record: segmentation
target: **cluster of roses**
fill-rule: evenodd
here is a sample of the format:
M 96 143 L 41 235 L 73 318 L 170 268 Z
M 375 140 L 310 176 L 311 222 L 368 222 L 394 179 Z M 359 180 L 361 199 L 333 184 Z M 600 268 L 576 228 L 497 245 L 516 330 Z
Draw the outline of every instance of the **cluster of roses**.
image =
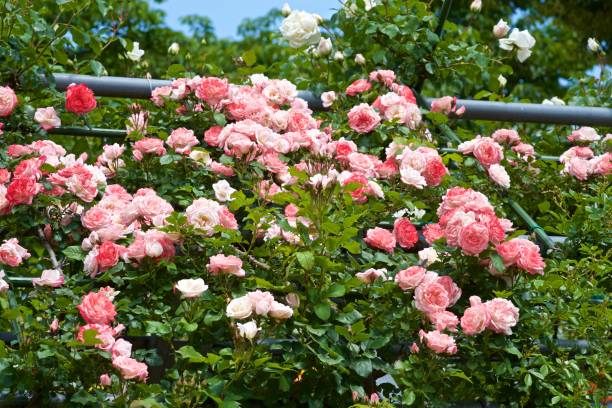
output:
M 127 380 L 132 379 L 139 379 L 145 382 L 148 376 L 147 364 L 138 361 L 131 357 L 132 344 L 124 339 L 115 339 L 125 327 L 121 324 L 112 328 L 111 323 L 115 320 L 116 312 L 113 300 L 118 293 L 109 287 L 105 287 L 96 292 L 91 292 L 83 296 L 82 301 L 77 307 L 82 317 L 87 324 L 78 328 L 77 341 L 86 343 L 86 332 L 94 331 L 97 342 L 95 347 L 111 354 L 112 360 L 112 365 L 120 371 L 123 378 Z M 111 380 L 108 374 L 103 374 L 100 378 L 101 385 L 110 385 Z
M 273 295 L 270 292 L 257 290 L 248 293 L 244 296 L 232 299 L 226 308 L 226 315 L 231 318 L 240 320 L 248 318 L 253 314 L 258 316 L 269 317 L 278 320 L 287 320 L 293 316 L 293 308 L 275 300 Z M 254 338 L 261 329 L 257 325 L 256 321 L 252 320 L 246 323 L 237 323 L 238 336 L 250 340 Z
M 563 153 L 560 157 L 560 162 L 564 164 L 561 174 L 568 174 L 580 180 L 587 180 L 590 176 L 607 175 L 612 174 L 612 153 L 608 152 L 596 156 L 594 152 L 588 145 L 581 145 L 572 147 Z M 587 144 L 597 142 L 601 140 L 601 136 L 597 134 L 596 130 L 590 127 L 581 127 L 568 136 L 568 140 L 574 143 Z M 601 142 L 604 147 L 607 142 L 612 139 L 612 134 L 608 134 Z
M 535 152 L 533 146 L 527 143 L 523 143 L 520 137 L 516 131 L 511 129 L 498 129 L 489 137 L 484 137 L 478 136 L 474 139 L 460 144 L 457 149 L 464 154 L 472 154 L 487 171 L 490 178 L 497 184 L 505 188 L 510 188 L 510 178 L 506 170 L 500 163 L 504 157 L 504 150 L 502 145 L 511 146 L 511 150 L 515 152 L 522 160 L 526 161 L 535 158 Z M 507 160 L 512 165 L 516 164 L 510 160 Z
M 233 255 L 227 256 L 222 254 L 218 254 L 210 257 L 209 262 L 206 266 L 209 273 L 214 276 L 224 274 L 233 275 L 239 277 L 244 277 L 246 273 L 242 267 L 243 264 L 241 259 Z M 208 289 L 208 285 L 205 284 L 203 278 L 197 278 L 195 279 L 183 279 L 178 281 L 175 286 L 175 289 L 179 291 L 183 298 L 195 298 L 199 296 Z
M 390 231 L 384 228 L 376 227 L 367 231 L 364 240 L 365 243 L 374 248 L 382 250 L 387 252 L 392 253 L 397 245 L 404 249 L 411 249 L 418 241 L 418 234 L 416 228 L 412 223 L 409 218 L 399 217 L 395 221 L 393 231 Z

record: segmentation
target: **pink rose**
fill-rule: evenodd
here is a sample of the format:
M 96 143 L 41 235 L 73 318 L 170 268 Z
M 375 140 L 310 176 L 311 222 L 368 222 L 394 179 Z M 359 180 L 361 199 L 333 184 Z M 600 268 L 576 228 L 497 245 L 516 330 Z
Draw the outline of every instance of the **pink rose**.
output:
M 68 88 L 66 94 L 66 102 L 65 106 L 67 111 L 80 115 L 86 114 L 96 108 L 97 104 L 93 91 L 84 84 L 71 84 Z
M 375 269 L 371 268 L 363 272 L 356 273 L 356 278 L 367 284 L 372 284 L 376 279 L 381 278 L 385 279 L 387 271 L 385 268 L 379 269 Z
M 392 232 L 383 228 L 377 227 L 368 230 L 364 239 L 365 243 L 374 248 L 383 250 L 390 253 L 393 252 L 396 245 L 396 240 Z
M 237 221 L 233 213 L 225 206 L 221 206 L 219 213 L 219 221 L 221 226 L 227 229 L 237 230 L 238 226 Z
M 151 99 L 156 106 L 160 107 L 164 105 L 166 97 L 167 98 L 169 98 L 172 93 L 173 89 L 171 86 L 164 86 L 160 87 L 154 88 L 151 94 Z
M 119 259 L 125 252 L 127 249 L 110 241 L 106 241 L 101 244 L 98 249 L 98 254 L 96 258 L 98 265 L 99 271 L 104 271 L 109 269 L 113 267 L 118 263 Z
M 234 176 L 235 175 L 234 170 L 230 167 L 224 165 L 213 160 L 210 164 L 210 168 L 213 173 L 219 174 L 228 177 Z
M 218 254 L 210 257 L 209 262 L 206 266 L 208 270 L 212 275 L 225 274 L 232 274 L 239 277 L 244 277 L 246 272 L 242 268 L 242 261 L 238 258 L 232 255 L 226 256 L 222 254 Z
M 81 216 L 81 222 L 83 226 L 91 231 L 97 230 L 107 226 L 112 223 L 112 214 L 107 210 L 98 206 L 95 206 L 91 208 Z
M 51 333 L 56 333 L 59 329 L 59 323 L 58 319 L 54 319 L 50 325 L 49 329 Z
M 263 292 L 259 290 L 253 291 L 255 292 L 250 292 L 246 295 L 247 299 L 251 302 L 252 306 L 252 310 L 258 315 L 267 315 L 271 308 L 274 301 L 274 298 L 272 294 L 268 292 Z
M 64 282 L 64 276 L 60 270 L 56 269 L 50 270 L 43 270 L 40 278 L 33 278 L 32 281 L 33 285 L 42 286 L 47 286 L 55 288 L 56 287 L 60 287 Z
M 77 340 L 81 342 L 81 343 L 85 343 L 85 331 L 93 330 L 97 331 L 96 332 L 95 338 L 101 342 L 97 344 L 96 343 L 95 347 L 104 351 L 110 352 L 115 342 L 115 338 L 114 337 L 116 333 L 114 329 L 110 326 L 105 324 L 87 324 L 87 325 L 79 327 L 77 335 Z
M 444 176 L 448 174 L 448 170 L 445 166 L 440 156 L 436 156 L 428 159 L 425 167 L 422 171 L 422 175 L 425 179 L 428 186 L 439 186 Z
M 511 328 L 517 325 L 519 317 L 519 309 L 514 306 L 511 301 L 506 299 L 496 298 L 485 302 L 490 319 L 489 323 L 487 327 L 497 333 L 502 333 L 508 335 L 512 334 Z
M 33 199 L 43 188 L 41 184 L 37 183 L 36 179 L 32 177 L 23 177 L 19 178 L 14 178 L 10 184 L 8 185 L 5 197 L 11 206 L 21 204 L 25 204 L 29 205 L 32 204 Z
M 96 324 L 107 325 L 114 321 L 116 314 L 115 308 L 111 300 L 103 293 L 89 292 L 88 294 L 83 296 L 82 301 L 77 307 L 81 315 L 86 322 L 90 324 Z
M 444 237 L 444 231 L 438 223 L 434 223 L 430 224 L 426 224 L 422 229 L 422 232 L 424 236 L 426 241 L 430 244 L 432 244 L 436 241 Z
M 471 336 L 478 334 L 484 331 L 489 324 L 490 319 L 487 306 L 481 302 L 481 299 L 477 296 L 472 296 L 469 298 L 471 306 L 465 309 L 464 313 L 461 319 L 461 328 L 466 335 Z
M 340 138 L 339 140 L 335 142 L 335 149 L 336 157 L 340 160 L 344 160 L 348 159 L 349 154 L 354 153 L 352 152 L 357 152 L 357 146 L 353 141 L 349 140 L 345 140 L 344 138 Z
M 373 86 L 367 80 L 363 79 L 359 79 L 359 80 L 354 81 L 345 91 L 347 95 L 351 96 L 355 96 L 360 93 L 362 93 L 368 91 Z
M 133 144 L 133 152 L 134 158 L 138 161 L 142 160 L 144 154 L 154 154 L 158 156 L 162 156 L 167 152 L 163 145 L 163 140 L 156 138 L 148 138 L 148 137 L 139 140 Z
M 489 176 L 494 182 L 502 187 L 506 188 L 506 189 L 510 187 L 510 178 L 504 167 L 498 164 L 494 164 L 488 167 L 488 172 Z
M 408 218 L 399 218 L 395 220 L 393 233 L 396 239 L 399 246 L 405 249 L 409 249 L 413 247 L 418 241 L 418 234 L 415 226 L 411 222 Z
M 521 142 L 511 148 L 512 150 L 513 151 L 517 153 L 519 157 L 525 160 L 530 157 L 534 158 L 535 156 L 535 151 L 533 146 L 529 144 Z
M 437 353 L 441 353 L 454 354 L 458 351 L 454 340 L 450 335 L 444 334 L 437 330 L 428 332 L 426 333 L 420 329 L 419 336 L 422 342 L 425 342 L 428 348 Z
M 458 244 L 467 255 L 477 255 L 487 249 L 489 241 L 489 230 L 486 225 L 478 222 L 473 222 L 461 228 L 458 238 Z
M 515 145 L 520 143 L 521 141 L 520 137 L 516 131 L 512 129 L 497 129 L 491 136 L 492 139 L 498 143 L 506 143 L 510 145 Z
M 597 156 L 596 156 L 589 161 L 589 168 L 588 170 L 589 174 L 598 175 L 608 175 L 612 173 L 612 153 L 607 153 Z
M 583 159 L 589 159 L 594 156 L 594 152 L 590 147 L 586 146 L 574 146 L 569 149 L 563 153 L 560 157 L 559 161 L 562 163 L 566 163 L 572 158 L 577 157 Z
M 416 308 L 425 313 L 432 313 L 444 311 L 450 304 L 449 294 L 444 286 L 435 279 L 427 279 L 427 276 L 422 283 L 415 289 L 414 298 Z
M 107 374 L 105 373 L 100 376 L 99 381 L 100 385 L 104 387 L 109 386 L 111 385 L 112 381 L 111 382 L 111 377 Z
M 115 368 L 119 369 L 123 378 L 127 380 L 132 379 L 139 379 L 145 382 L 148 376 L 148 372 L 147 365 L 136 360 L 130 357 L 120 356 L 112 360 L 112 363 Z
M 546 264 L 540 254 L 539 247 L 531 241 L 520 238 L 515 238 L 510 241 L 504 242 L 496 246 L 496 250 L 503 260 L 506 267 L 507 266 L 515 265 L 531 274 L 542 274 Z
M 448 115 L 452 110 L 453 98 L 449 96 L 445 96 L 440 98 L 434 99 L 431 104 L 431 111 L 433 112 L 442 113 Z
M 436 282 L 444 287 L 447 292 L 449 303 L 448 307 L 452 306 L 457 302 L 461 295 L 462 291 L 449 275 L 439 276 L 436 281 Z
M 4 117 L 8 116 L 12 113 L 18 102 L 17 96 L 11 87 L 6 86 L 4 87 L 0 87 L 0 117 Z
M 372 71 L 369 75 L 369 79 L 372 81 L 384 83 L 388 88 L 395 82 L 396 77 L 395 73 L 391 70 L 378 70 Z
M 38 108 L 35 113 L 34 118 L 37 123 L 41 126 L 41 128 L 47 131 L 53 128 L 61 126 L 61 121 L 57 113 L 53 107 L 47 107 L 45 108 Z
M 457 317 L 454 313 L 447 311 L 441 311 L 439 312 L 435 312 L 427 315 L 428 319 L 433 323 L 438 331 L 448 330 L 452 332 L 456 332 L 459 321 Z
M 30 253 L 24 248 L 19 245 L 19 241 L 15 238 L 13 238 L 4 241 L 2 245 L 0 245 L 0 264 L 4 264 L 10 266 L 15 267 L 21 264 L 22 262 L 30 257 Z
M 589 173 L 589 161 L 578 157 L 574 157 L 565 162 L 565 166 L 561 173 L 569 174 L 580 180 L 587 180 Z
M 129 342 L 123 339 L 117 339 L 113 345 L 111 353 L 112 353 L 112 359 L 122 356 L 126 357 L 130 357 L 131 355 L 132 348 L 132 344 Z
M 474 147 L 473 152 L 474 155 L 479 162 L 485 166 L 499 163 L 503 157 L 503 148 L 496 142 L 492 139 L 487 137 L 476 139 L 477 141 Z
M 194 132 L 186 128 L 179 128 L 172 131 L 169 137 L 165 142 L 171 147 L 178 153 L 189 155 L 192 147 L 199 144 L 198 139 L 194 136 Z
M 219 146 L 219 136 L 221 132 L 224 129 L 220 126 L 213 126 L 204 132 L 204 139 L 206 143 L 210 146 L 216 147 Z
M 348 112 L 349 127 L 359 133 L 368 133 L 378 126 L 381 120 L 379 114 L 371 107 L 367 103 L 363 103 L 354 107 Z
M 596 129 L 589 127 L 582 127 L 576 130 L 568 137 L 568 141 L 573 142 L 592 142 L 600 140 L 601 138 L 597 133 Z
M 410 289 L 414 289 L 420 285 L 423 281 L 425 277 L 427 271 L 423 267 L 417 266 L 412 266 L 404 270 L 400 270 L 395 276 L 395 281 L 401 289 L 405 291 Z
M 195 91 L 195 93 L 198 98 L 203 100 L 212 106 L 216 106 L 219 102 L 227 97 L 229 89 L 229 84 L 227 80 L 214 77 L 208 77 L 201 80 Z

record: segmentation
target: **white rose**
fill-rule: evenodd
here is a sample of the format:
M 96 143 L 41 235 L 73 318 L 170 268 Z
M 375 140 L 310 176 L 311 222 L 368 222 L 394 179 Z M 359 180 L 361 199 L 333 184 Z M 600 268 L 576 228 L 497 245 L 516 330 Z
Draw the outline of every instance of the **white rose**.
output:
M 363 55 L 359 53 L 355 57 L 355 63 L 357 63 L 359 65 L 365 65 L 366 61 Z
M 562 106 L 566 105 L 564 101 L 561 99 L 555 96 L 550 99 L 544 99 L 542 102 L 542 104 L 547 105 L 551 105 Z
M 194 150 L 190 152 L 189 157 L 193 160 L 208 165 L 212 162 L 212 160 L 209 153 L 205 151 L 201 150 Z
M 237 191 L 231 187 L 229 183 L 225 180 L 220 180 L 220 181 L 212 185 L 216 197 L 220 202 L 232 201 L 231 195 Z
M 34 118 L 37 123 L 45 130 L 48 130 L 61 125 L 61 121 L 54 108 L 52 107 L 47 107 L 45 108 L 38 108 L 35 113 Z
M 498 38 L 502 38 L 509 32 L 510 28 L 506 21 L 502 19 L 500 19 L 497 24 L 493 27 L 493 31 L 494 35 Z
M 428 266 L 438 261 L 439 259 L 437 251 L 433 248 L 429 247 L 422 250 L 418 252 L 418 255 L 420 260 L 423 265 Z
M 231 318 L 238 319 L 243 319 L 248 317 L 252 314 L 253 306 L 251 300 L 246 296 L 233 299 L 226 307 L 226 315 Z
M 482 7 L 482 3 L 481 0 L 473 0 L 473 1 L 470 6 L 470 9 L 475 12 L 479 12 L 480 11 Z
M 595 53 L 599 51 L 600 49 L 600 45 L 596 40 L 595 38 L 589 38 L 587 43 L 589 50 Z
M 276 301 L 273 301 L 268 314 L 270 317 L 281 320 L 285 320 L 289 318 L 293 315 L 293 309 L 290 307 Z
M 286 17 L 290 15 L 292 11 L 291 8 L 288 3 L 284 3 L 281 10 L 281 14 Z
M 520 31 L 515 28 L 512 32 L 508 38 L 504 38 L 499 40 L 499 44 L 500 48 L 508 51 L 512 51 L 516 47 L 518 50 L 517 57 L 520 62 L 524 62 L 531 54 L 531 48 L 535 45 L 536 41 L 534 37 L 526 30 Z
M 497 79 L 501 87 L 505 87 L 505 86 L 507 83 L 507 79 L 501 74 L 500 74 Z
M 180 50 L 180 46 L 178 43 L 174 42 L 169 46 L 168 50 L 168 54 L 176 55 L 178 54 Z
M 320 56 L 326 56 L 330 54 L 332 50 L 332 43 L 330 39 L 326 38 L 321 38 L 317 50 L 317 54 Z
M 257 333 L 261 329 L 257 327 L 257 325 L 255 321 L 250 321 L 246 323 L 245 324 L 237 323 L 238 332 L 240 337 L 242 337 L 248 340 L 251 340 L 256 337 Z
M 324 108 L 325 107 L 330 107 L 336 99 L 336 93 L 333 91 L 329 91 L 321 94 L 321 100 Z
M 343 61 L 345 57 L 344 58 L 344 54 L 340 51 L 336 51 L 333 56 L 334 60 L 339 61 Z
M 198 278 L 196 279 L 185 279 L 178 281 L 175 287 L 178 291 L 180 291 L 183 297 L 188 298 L 192 298 L 200 296 L 200 295 L 209 288 L 204 282 L 202 278 Z
M 400 178 L 403 183 L 413 186 L 417 188 L 421 189 L 426 185 L 426 181 L 423 176 L 419 172 L 408 166 L 404 166 L 400 168 Z
M 290 47 L 297 48 L 307 45 L 313 45 L 320 41 L 320 32 L 318 24 L 318 18 L 316 15 L 302 11 L 297 10 L 290 13 L 289 17 L 285 18 L 281 26 L 280 30 L 284 38 L 289 41 Z
M 2 293 L 6 292 L 9 288 L 9 286 L 7 282 L 3 279 L 5 276 L 5 272 L 2 270 L 0 270 L 0 293 Z
M 497 184 L 505 188 L 510 188 L 510 178 L 507 172 L 504 167 L 498 164 L 493 164 L 488 168 L 488 172 L 491 179 Z
M 135 62 L 139 61 L 146 51 L 139 49 L 139 42 L 133 42 L 132 50 L 126 53 L 127 57 L 131 60 Z

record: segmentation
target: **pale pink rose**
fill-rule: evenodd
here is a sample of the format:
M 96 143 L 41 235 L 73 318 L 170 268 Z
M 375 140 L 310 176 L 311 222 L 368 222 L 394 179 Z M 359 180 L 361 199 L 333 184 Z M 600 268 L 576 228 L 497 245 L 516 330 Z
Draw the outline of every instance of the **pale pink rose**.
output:
M 18 103 L 17 97 L 14 91 L 10 87 L 6 86 L 0 86 L 0 117 L 5 117 L 11 114 Z
M 162 226 L 166 223 L 164 221 L 174 210 L 172 205 L 162 198 L 158 196 L 152 189 L 151 192 L 143 195 L 136 194 L 131 204 L 134 209 L 135 209 L 137 214 L 141 217 L 148 223 L 157 226 Z
M 375 405 L 379 403 L 380 402 L 380 398 L 377 393 L 372 393 L 369 398 L 370 400 L 370 404 Z
M 405 184 L 421 189 L 428 184 L 427 182 L 423 176 L 422 176 L 420 171 L 416 170 L 409 166 L 400 165 L 400 180 Z
M 492 139 L 487 137 L 476 138 L 476 142 L 473 150 L 473 154 L 480 163 L 486 166 L 499 163 L 503 157 L 503 149 L 501 145 L 500 145 Z
M 400 270 L 395 276 L 395 281 L 401 289 L 405 291 L 410 289 L 414 289 L 420 285 L 423 281 L 425 277 L 426 272 L 425 268 L 418 266 L 412 266 L 404 270 Z
M 355 81 L 346 89 L 345 93 L 350 96 L 355 96 L 361 93 L 368 91 L 373 86 L 367 80 L 363 79 L 360 79 Z
M 489 241 L 489 230 L 486 225 L 479 222 L 474 222 L 464 226 L 459 232 L 458 239 L 458 245 L 462 248 L 463 252 L 469 255 L 478 255 L 482 252 L 487 249 Z
M 248 295 L 246 295 L 241 297 L 232 299 L 226 308 L 226 315 L 231 318 L 236 319 L 243 319 L 249 317 L 253 312 L 254 307 L 253 303 Z
M 443 220 L 445 225 L 444 230 L 444 237 L 446 238 L 448 246 L 455 247 L 459 246 L 459 236 L 463 228 L 468 225 L 475 222 L 475 216 L 473 212 L 465 212 L 460 210 L 456 210 L 447 214 L 448 218 L 441 217 L 441 223 Z M 487 243 L 489 239 L 487 230 Z M 465 238 L 472 237 L 470 236 L 466 236 Z M 481 246 L 483 243 L 479 241 Z
M 285 320 L 293 316 L 293 309 L 290 307 L 276 301 L 273 301 L 269 310 L 268 315 L 273 318 L 279 320 Z
M 288 219 L 292 218 L 296 218 L 299 211 L 299 209 L 295 204 L 291 203 L 292 204 L 289 204 L 285 207 L 284 212 L 285 215 Z
M 612 173 L 612 153 L 607 153 L 597 156 L 596 156 L 589 161 L 589 171 L 588 169 L 589 174 L 598 175 L 608 175 Z
M 47 107 L 45 108 L 38 108 L 35 113 L 34 118 L 37 123 L 41 126 L 41 128 L 47 131 L 53 128 L 61 126 L 61 121 L 54 108 L 52 107 Z
M 219 146 L 219 137 L 223 128 L 220 126 L 213 126 L 204 132 L 204 139 L 206 143 L 210 146 L 216 147 Z
M 383 250 L 390 253 L 393 252 L 396 245 L 396 240 L 392 232 L 383 228 L 377 227 L 368 230 L 364 239 L 365 243 L 374 248 Z
M 354 107 L 348 112 L 349 127 L 359 133 L 368 133 L 378 126 L 381 120 L 379 114 L 371 107 L 367 103 L 363 103 Z
M 98 261 L 97 263 L 98 247 L 91 247 L 91 244 L 88 239 L 84 239 L 82 245 L 82 249 L 86 250 L 90 246 L 90 251 L 87 255 L 84 260 L 84 271 L 91 277 L 95 277 L 98 272 Z
M 223 146 L 225 154 L 229 156 L 236 157 L 241 157 L 249 155 L 251 152 L 255 152 L 257 150 L 257 146 L 255 142 L 251 140 L 248 136 L 241 133 L 233 132 L 235 133 L 230 133 L 228 137 L 224 141 Z
M 19 241 L 15 238 L 10 238 L 12 239 L 4 240 L 2 245 L 0 245 L 0 264 L 4 264 L 10 266 L 15 267 L 21 264 L 26 259 L 30 258 L 30 253 L 24 248 L 19 245 Z
M 169 146 L 173 148 L 177 153 L 188 155 L 190 152 L 192 147 L 199 144 L 198 140 L 195 136 L 193 131 L 186 128 L 179 128 L 172 131 L 166 142 Z
M 112 363 L 115 368 L 119 369 L 123 378 L 127 380 L 132 379 L 138 379 L 145 382 L 148 376 L 148 372 L 147 365 L 136 360 L 130 357 L 121 356 L 119 357 L 113 358 Z
M 86 322 L 90 324 L 94 324 L 107 325 L 114 321 L 116 314 L 115 308 L 111 300 L 105 295 L 103 293 L 89 292 L 88 294 L 83 296 L 82 301 L 77 307 L 81 315 Z
M 506 188 L 510 188 L 510 178 L 504 167 L 498 164 L 494 164 L 490 166 L 487 171 L 490 177 L 494 182 L 502 187 Z
M 498 143 L 506 143 L 510 145 L 515 145 L 520 143 L 521 141 L 520 137 L 516 131 L 512 129 L 497 129 L 491 136 L 492 139 Z
M 444 286 L 436 280 L 430 280 L 424 279 L 424 281 L 415 289 L 414 298 L 416 308 L 425 313 L 433 313 L 443 311 L 450 305 L 450 301 L 448 292 Z
M 106 387 L 111 385 L 112 383 L 111 377 L 108 374 L 104 373 L 106 374 L 102 374 L 99 379 L 99 383 L 102 387 Z
M 242 268 L 242 261 L 238 258 L 232 255 L 226 256 L 222 254 L 218 254 L 210 257 L 209 262 L 206 266 L 208 271 L 213 275 L 224 274 L 231 274 L 240 277 L 244 277 L 246 272 Z
M 151 99 L 154 103 L 155 105 L 160 107 L 164 105 L 165 101 L 165 99 L 170 97 L 172 93 L 173 89 L 171 86 L 164 86 L 153 89 L 151 96 Z
M 448 297 L 449 301 L 449 306 L 447 307 L 451 307 L 456 303 L 460 297 L 462 293 L 461 289 L 457 285 L 450 276 L 446 275 L 437 277 L 436 282 L 444 287 L 447 292 Z
M 371 268 L 363 272 L 356 273 L 356 278 L 367 284 L 372 284 L 376 279 L 381 278 L 384 280 L 386 277 L 387 271 L 385 268 L 379 269 L 375 269 Z
M 123 339 L 117 339 L 113 345 L 111 353 L 112 354 L 112 358 L 116 358 L 122 356 L 126 357 L 130 357 L 131 355 L 132 348 L 132 344 L 129 342 Z
M 111 326 L 104 324 L 87 324 L 78 328 L 77 339 L 80 343 L 85 343 L 85 331 L 93 330 L 97 331 L 96 332 L 95 338 L 101 341 L 93 347 L 100 349 L 104 351 L 110 352 L 115 342 L 115 337 L 116 332 Z
M 228 177 L 234 176 L 235 175 L 234 170 L 230 167 L 224 165 L 213 160 L 210 164 L 210 168 L 212 172 Z
M 440 98 L 434 99 L 431 104 L 431 111 L 439 113 L 448 114 L 452 111 L 453 98 L 449 96 L 445 96 Z
M 560 157 L 559 161 L 562 163 L 566 163 L 571 159 L 575 157 L 583 159 L 589 159 L 594 157 L 594 152 L 590 147 L 586 146 L 574 146 L 569 149 L 563 153 Z
M 531 241 L 520 238 L 515 238 L 505 242 L 504 242 L 496 246 L 496 250 L 503 260 L 506 267 L 507 266 L 515 265 L 531 274 L 542 274 L 546 264 L 540 254 L 539 247 Z
M 384 83 L 386 86 L 390 87 L 394 82 L 396 78 L 395 73 L 391 70 L 376 70 L 369 73 L 369 79 L 372 81 Z
M 347 158 L 351 171 L 359 172 L 369 177 L 374 177 L 376 174 L 375 168 L 381 163 L 379 159 L 376 156 L 355 152 L 349 154 Z
M 519 143 L 511 148 L 512 150 L 518 154 L 518 156 L 524 160 L 527 160 L 527 158 L 534 158 L 535 156 L 535 152 L 534 147 L 530 144 L 519 142 Z
M 103 294 L 110 300 L 113 301 L 114 299 L 120 292 L 115 290 L 114 288 L 108 286 L 104 287 L 103 287 L 98 290 L 98 293 Z
M 566 162 L 562 173 L 570 174 L 576 178 L 583 181 L 587 179 L 589 174 L 589 161 L 578 157 L 573 157 Z
M 272 294 L 268 292 L 264 292 L 257 290 L 253 292 L 249 292 L 246 296 L 250 301 L 252 305 L 253 311 L 258 315 L 267 315 L 270 310 L 272 306 L 272 302 L 274 302 L 274 298 Z
M 452 332 L 457 332 L 457 325 L 459 324 L 459 320 L 455 314 L 451 312 L 447 311 L 441 311 L 437 312 L 431 313 L 427 315 L 428 318 L 438 331 L 448 330 Z
M 512 328 L 518 323 L 519 315 L 519 309 L 514 306 L 511 301 L 506 299 L 496 298 L 483 303 L 486 305 L 490 320 L 487 327 L 497 333 L 502 333 L 508 335 L 512 334 Z
M 203 198 L 194 200 L 192 204 L 184 211 L 189 224 L 204 231 L 207 236 L 212 235 L 216 226 L 220 225 L 220 218 L 219 214 L 221 210 L 221 205 L 215 201 Z
M 419 336 L 422 342 L 426 343 L 427 347 L 433 351 L 437 353 L 441 353 L 454 354 L 457 352 L 457 348 L 454 339 L 450 336 L 442 333 L 437 330 L 428 332 L 426 333 L 420 329 Z
M 112 213 L 104 208 L 97 206 L 92 207 L 81 216 L 81 222 L 83 226 L 91 231 L 97 230 L 107 226 L 113 222 L 112 217 Z
M 421 112 L 418 106 L 411 103 L 405 106 L 405 112 L 403 118 L 400 122 L 405 124 L 409 128 L 414 130 L 421 124 L 422 118 Z
M 60 287 L 64 282 L 64 276 L 60 270 L 56 269 L 52 269 L 50 270 L 43 270 L 40 278 L 33 278 L 32 281 L 33 285 L 42 286 L 47 286 L 55 288 L 56 287 Z
M 292 103 L 297 96 L 297 89 L 295 85 L 286 79 L 273 79 L 268 81 L 261 91 L 261 94 L 274 104 L 281 105 Z
M 413 342 L 410 347 L 410 351 L 415 354 L 420 352 L 420 349 L 418 345 L 414 342 Z
M 490 320 L 489 313 L 486 305 L 482 303 L 480 298 L 477 296 L 471 296 L 469 299 L 471 306 L 465 309 L 463 316 L 461 318 L 461 327 L 464 333 L 469 336 L 473 336 L 484 331 L 488 325 Z
M 598 141 L 602 138 L 597 133 L 596 129 L 589 127 L 582 127 L 577 130 L 573 132 L 569 137 L 568 135 L 568 141 L 573 142 L 591 142 Z
M 321 95 L 321 99 L 323 106 L 323 107 L 327 108 L 331 106 L 336 99 L 336 94 L 333 90 L 328 92 L 323 92 Z
M 167 152 L 163 145 L 163 140 L 156 138 L 144 138 L 139 140 L 133 144 L 133 152 L 134 158 L 138 161 L 142 160 L 144 154 L 153 154 L 158 156 L 162 156 Z
M 49 329 L 51 333 L 56 333 L 59 329 L 59 323 L 58 319 L 54 319 L 50 325 L 50 327 Z

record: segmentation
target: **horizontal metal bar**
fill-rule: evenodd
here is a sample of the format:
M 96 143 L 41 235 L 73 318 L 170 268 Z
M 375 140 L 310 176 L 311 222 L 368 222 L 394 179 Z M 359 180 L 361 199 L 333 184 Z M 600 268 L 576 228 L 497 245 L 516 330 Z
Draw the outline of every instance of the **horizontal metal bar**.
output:
M 583 107 L 548 105 L 525 103 L 508 103 L 457 99 L 457 107 L 465 106 L 466 110 L 460 119 L 499 121 L 545 123 L 602 126 L 612 126 L 612 109 L 600 107 Z M 150 97 L 151 91 L 157 87 L 170 85 L 172 81 L 155 79 L 118 77 L 107 76 L 101 77 L 73 74 L 53 74 L 57 89 L 61 91 L 66 90 L 71 83 L 84 83 L 93 90 L 96 95 L 102 96 L 136 98 L 145 99 Z M 320 98 L 311 91 L 299 91 L 298 96 L 306 100 L 312 110 L 322 110 L 323 108 Z M 423 98 L 426 104 L 425 108 L 429 108 L 434 98 Z
M 558 156 L 542 155 L 536 154 L 536 157 L 541 160 L 548 161 L 559 161 L 560 158 Z M 440 148 L 439 150 L 444 153 L 460 153 L 458 149 L 454 148 Z
M 126 130 L 116 129 L 91 128 L 81 127 L 58 127 L 58 128 L 49 129 L 48 133 L 55 134 L 65 135 L 82 136 L 103 137 L 116 138 L 124 138 L 128 135 Z

